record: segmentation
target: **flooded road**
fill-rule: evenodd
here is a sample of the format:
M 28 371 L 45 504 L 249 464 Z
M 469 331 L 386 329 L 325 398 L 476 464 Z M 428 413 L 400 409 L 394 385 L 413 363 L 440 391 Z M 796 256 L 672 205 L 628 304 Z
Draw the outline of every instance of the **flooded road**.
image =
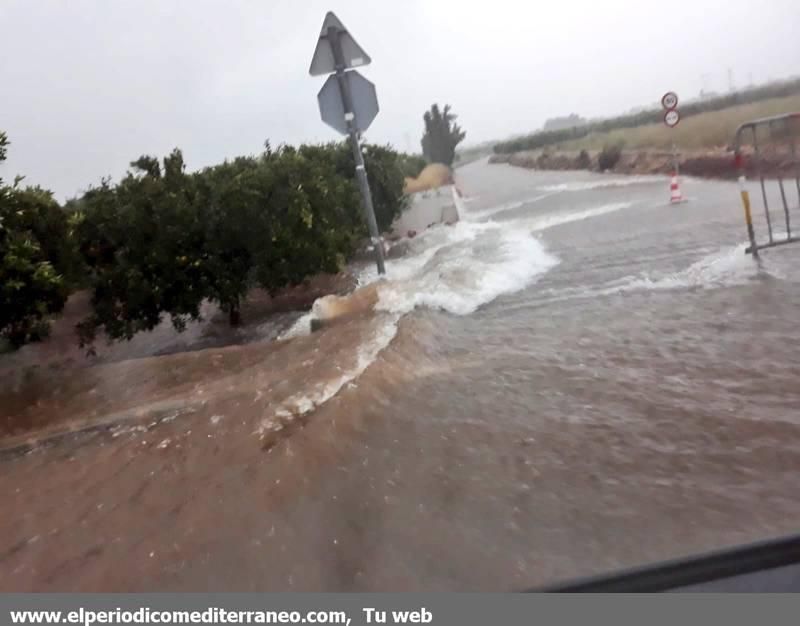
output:
M 536 172 L 477 162 L 459 170 L 459 183 L 468 197 L 466 218 L 454 227 L 437 227 L 414 239 L 409 254 L 389 264 L 374 307 L 309 335 L 307 315 L 285 334 L 291 339 L 107 363 L 27 381 L 42 397 L 29 407 L 18 406 L 31 392 L 18 386 L 3 398 L 14 411 L 64 411 L 83 418 L 132 418 L 108 430 L 86 432 L 0 460 L 0 589 L 5 591 L 512 590 L 796 531 L 800 505 L 800 330 L 799 246 L 765 252 L 761 268 L 743 253 L 745 236 L 736 184 L 684 180 L 688 204 L 668 206 L 668 182 L 662 178 L 602 176 L 575 172 Z M 367 287 L 376 279 L 367 267 L 360 278 Z

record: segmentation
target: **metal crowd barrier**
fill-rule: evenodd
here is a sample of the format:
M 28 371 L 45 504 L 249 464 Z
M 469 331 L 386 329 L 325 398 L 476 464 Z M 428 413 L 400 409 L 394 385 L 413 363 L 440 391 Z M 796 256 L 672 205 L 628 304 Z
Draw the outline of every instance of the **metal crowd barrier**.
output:
M 800 162 L 798 158 L 797 138 L 800 133 L 800 113 L 791 113 L 782 115 L 755 120 L 744 124 L 737 129 L 734 145 L 736 164 L 739 174 L 740 189 L 750 244 L 746 251 L 757 259 L 761 250 L 799 241 L 800 238 L 792 235 L 790 202 L 784 182 L 781 163 L 778 164 L 777 179 L 786 227 L 785 236 L 774 232 L 763 168 L 764 162 L 762 147 L 759 143 L 759 133 L 768 132 L 767 143 L 769 148 L 776 150 L 777 158 L 791 159 L 798 199 L 796 210 L 800 208 Z M 768 240 L 762 243 L 757 242 L 752 217 L 752 209 L 750 196 L 746 186 L 746 159 L 743 148 L 746 133 L 752 135 L 753 157 L 756 174 L 759 179 L 768 234 Z M 781 149 L 785 150 L 785 154 L 781 154 Z

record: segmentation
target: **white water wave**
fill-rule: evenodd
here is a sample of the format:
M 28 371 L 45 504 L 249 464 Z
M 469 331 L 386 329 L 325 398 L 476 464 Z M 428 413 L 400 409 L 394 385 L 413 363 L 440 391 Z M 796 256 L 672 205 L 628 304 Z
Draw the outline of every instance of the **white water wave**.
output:
M 311 311 L 300 318 L 280 339 L 286 339 L 310 333 L 312 321 L 320 319 L 328 319 L 331 311 L 338 313 L 361 310 L 369 298 L 359 298 L 365 289 L 374 288 L 377 292 L 376 310 L 404 314 L 419 306 L 444 310 L 456 315 L 467 315 L 501 295 L 522 289 L 557 263 L 557 259 L 545 251 L 543 244 L 530 235 L 530 230 L 513 223 L 475 222 L 463 221 L 451 226 L 436 226 L 409 241 L 408 255 L 386 262 L 386 276 L 379 278 L 374 267 L 369 265 L 358 277 L 359 290 L 351 296 L 336 299 L 332 306 L 328 298 L 317 299 Z
M 305 390 L 289 397 L 277 406 L 270 417 L 263 419 L 256 433 L 262 435 L 267 432 L 281 430 L 288 421 L 299 416 L 309 413 L 332 398 L 346 385 L 359 377 L 375 360 L 382 350 L 390 344 L 397 332 L 397 323 L 400 316 L 391 316 L 378 324 L 370 337 L 358 346 L 353 365 L 345 370 L 337 377 L 317 384 L 310 390 Z
M 465 316 L 498 297 L 524 288 L 558 263 L 557 259 L 545 250 L 543 244 L 529 234 L 560 225 L 601 216 L 631 207 L 630 201 L 602 205 L 579 211 L 554 213 L 506 222 L 477 222 L 464 220 L 452 226 L 440 225 L 429 229 L 407 242 L 409 250 L 406 256 L 386 262 L 386 274 L 378 288 L 379 297 L 376 310 L 406 313 L 418 307 L 434 308 Z M 311 322 L 324 316 L 324 308 L 315 306 L 312 311 L 301 317 L 280 339 L 286 339 L 310 333 Z M 376 269 L 370 265 L 358 277 L 358 286 L 363 287 L 378 281 Z
M 293 325 L 277 338 L 280 340 L 286 340 L 310 334 L 312 321 L 315 317 L 313 310 L 312 310 L 298 318 Z
M 377 297 L 374 307 L 378 315 L 385 317 L 374 336 L 360 345 L 354 365 L 332 379 L 320 383 L 286 400 L 263 422 L 261 432 L 282 428 L 287 419 L 311 411 L 338 393 L 343 387 L 357 378 L 391 342 L 396 333 L 399 319 L 416 308 L 430 308 L 446 311 L 455 315 L 468 315 L 499 297 L 527 288 L 560 262 L 530 233 L 569 222 L 588 219 L 630 207 L 631 203 L 614 203 L 572 213 L 562 213 L 506 222 L 478 222 L 463 220 L 452 226 L 439 226 L 428 229 L 408 242 L 409 250 L 406 256 L 387 262 L 387 275 L 379 279 L 373 267 L 367 268 L 359 277 L 359 290 L 376 289 Z M 346 297 L 332 307 L 322 299 L 281 338 L 286 338 L 309 333 L 312 320 L 323 319 L 328 310 L 347 310 Z M 362 304 L 365 300 L 354 294 L 352 300 Z
M 533 231 L 542 231 L 557 226 L 565 224 L 589 219 L 616 212 L 633 206 L 632 202 L 618 202 L 598 206 L 579 211 L 554 213 L 543 215 L 528 219 L 524 223 L 529 230 Z
M 639 185 L 659 183 L 663 183 L 666 178 L 657 176 L 628 176 L 624 178 L 618 178 L 598 179 L 586 181 L 576 181 L 558 184 L 541 186 L 537 189 L 544 192 L 573 192 L 615 187 L 625 187 L 635 185 Z
M 544 193 L 514 201 L 509 202 L 484 209 L 476 210 L 465 210 L 467 218 L 471 220 L 482 220 L 501 213 L 521 208 L 527 205 L 533 204 L 552 196 L 559 192 L 557 191 L 553 191 Z
M 467 315 L 500 296 L 521 290 L 558 263 L 557 259 L 546 251 L 541 243 L 531 236 L 529 232 L 512 224 L 479 224 L 464 222 L 457 226 L 464 233 L 460 241 L 439 248 L 411 273 L 400 280 L 391 280 L 380 287 L 377 309 L 397 313 L 406 313 L 418 307 L 424 307 L 444 310 L 456 315 Z
M 646 272 L 610 281 L 597 287 L 583 286 L 549 290 L 541 294 L 545 303 L 551 303 L 574 299 L 592 298 L 641 291 L 654 291 L 692 289 L 715 289 L 745 284 L 764 271 L 744 252 L 746 244 L 731 246 L 707 255 L 680 271 L 661 274 Z M 782 277 L 771 270 L 769 274 L 776 278 Z
M 659 276 L 646 273 L 632 278 L 622 285 L 610 288 L 611 293 L 641 289 L 655 290 L 691 288 L 714 288 L 744 284 L 755 276 L 758 270 L 751 257 L 745 254 L 745 243 L 737 246 L 726 248 L 702 258 L 685 269 L 680 271 Z

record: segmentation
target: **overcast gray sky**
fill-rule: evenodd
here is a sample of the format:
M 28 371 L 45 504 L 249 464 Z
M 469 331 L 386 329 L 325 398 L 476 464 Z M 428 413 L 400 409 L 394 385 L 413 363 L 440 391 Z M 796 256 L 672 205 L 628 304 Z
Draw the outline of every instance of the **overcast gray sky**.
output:
M 0 0 L 0 126 L 13 140 L 9 160 L 0 170 L 0 175 L 28 174 L 28 181 L 52 188 L 60 199 L 74 194 L 106 175 L 121 176 L 130 161 L 142 153 L 162 155 L 180 146 L 191 170 L 237 155 L 257 153 L 267 137 L 275 144 L 331 140 L 338 136 L 319 120 L 315 95 L 325 80 L 306 73 L 325 12 L 333 9 L 372 58 L 372 65 L 361 70 L 377 87 L 381 111 L 366 136 L 373 142 L 390 142 L 400 149 L 419 150 L 423 111 L 433 102 L 451 103 L 471 143 L 534 130 L 548 117 L 576 112 L 584 116 L 610 115 L 657 100 L 669 88 L 690 98 L 702 89 L 727 90 L 727 69 L 732 67 L 736 84 L 800 74 L 799 0 L 543 0 L 472 2 L 461 0 Z

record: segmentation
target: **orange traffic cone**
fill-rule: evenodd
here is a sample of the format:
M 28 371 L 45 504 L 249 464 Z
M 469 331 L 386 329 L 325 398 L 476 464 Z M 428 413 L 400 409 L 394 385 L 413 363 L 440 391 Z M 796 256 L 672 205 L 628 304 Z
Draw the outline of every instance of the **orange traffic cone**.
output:
M 673 172 L 671 180 L 670 189 L 670 204 L 681 203 L 685 201 L 681 193 L 678 178 L 677 173 Z

